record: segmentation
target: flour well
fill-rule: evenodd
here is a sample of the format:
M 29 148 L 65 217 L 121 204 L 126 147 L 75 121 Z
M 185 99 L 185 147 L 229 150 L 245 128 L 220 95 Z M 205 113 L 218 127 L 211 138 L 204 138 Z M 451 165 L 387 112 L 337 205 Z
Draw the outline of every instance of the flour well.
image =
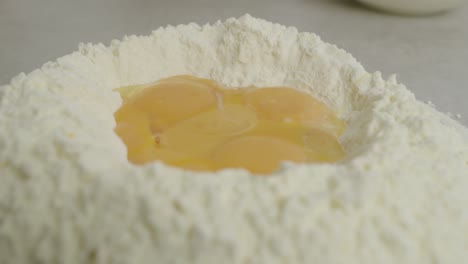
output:
M 131 36 L 110 45 L 81 45 L 79 51 L 58 59 L 27 75 L 21 74 L 0 89 L 0 263 L 30 264 L 225 263 L 331 263 L 368 264 L 464 263 L 468 250 L 468 129 L 426 104 L 415 99 L 414 95 L 394 78 L 385 81 L 379 73 L 370 74 L 348 53 L 322 41 L 312 33 L 300 33 L 294 29 L 247 16 L 203 26 L 192 24 L 158 29 L 149 36 Z M 256 177 L 243 170 L 225 170 L 215 174 L 184 171 L 156 163 L 141 167 L 132 165 L 127 160 L 125 147 L 113 130 L 115 126 L 113 114 L 121 103 L 120 95 L 112 90 L 120 86 L 147 83 L 179 73 L 214 79 L 227 87 L 284 85 L 308 92 L 321 99 L 338 112 L 347 123 L 347 130 L 341 139 L 347 158 L 335 165 L 285 165 L 270 177 Z

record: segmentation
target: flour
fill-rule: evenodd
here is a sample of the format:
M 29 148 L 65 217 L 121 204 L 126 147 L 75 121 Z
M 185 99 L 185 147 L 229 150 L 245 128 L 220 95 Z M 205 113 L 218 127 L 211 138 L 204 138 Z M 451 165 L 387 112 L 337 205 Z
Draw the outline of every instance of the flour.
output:
M 0 264 L 28 264 L 211 263 L 328 263 L 371 264 L 464 263 L 468 250 L 468 129 L 419 100 L 392 76 L 385 81 L 379 73 L 370 74 L 348 53 L 322 41 L 313 33 L 298 33 L 295 28 L 274 24 L 247 16 L 203 26 L 192 24 L 158 29 L 149 36 L 130 36 L 109 46 L 85 44 L 80 46 L 79 51 L 49 63 L 27 75 L 21 74 L 0 89 Z M 168 167 L 158 162 L 142 167 L 131 165 L 126 158 L 126 148 L 115 133 L 113 113 L 122 103 L 114 89 L 125 85 L 146 83 L 177 74 L 187 74 L 214 79 L 227 87 L 283 85 L 311 93 L 335 109 L 349 125 L 341 140 L 347 155 L 343 161 L 329 165 L 309 164 L 295 165 L 286 163 L 270 177 L 256 177 L 243 170 L 225 170 L 215 174 L 190 172 Z

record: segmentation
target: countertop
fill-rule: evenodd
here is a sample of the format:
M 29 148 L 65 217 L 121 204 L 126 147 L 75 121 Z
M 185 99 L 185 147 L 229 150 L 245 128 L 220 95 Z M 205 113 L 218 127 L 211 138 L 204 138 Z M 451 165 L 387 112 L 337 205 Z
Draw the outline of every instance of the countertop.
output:
M 407 85 L 420 100 L 433 102 L 438 110 L 453 113 L 463 124 L 468 125 L 468 86 L 468 8 L 467 4 L 452 12 L 426 17 L 415 17 L 395 16 L 368 9 L 351 0 L 203 0 L 196 1 L 186 0 L 159 1 L 155 0 L 85 0 L 79 1 L 57 0 L 0 0 L 0 84 L 7 84 L 12 77 L 21 72 L 29 72 L 46 62 L 76 50 L 79 42 L 88 42 L 109 44 L 112 39 L 119 39 L 126 35 L 144 35 L 161 26 L 195 22 L 203 24 L 240 16 L 246 13 L 285 25 L 297 27 L 301 31 L 315 32 L 328 42 L 333 43 L 353 54 L 370 72 L 380 70 L 386 78 L 396 72 L 399 81 Z

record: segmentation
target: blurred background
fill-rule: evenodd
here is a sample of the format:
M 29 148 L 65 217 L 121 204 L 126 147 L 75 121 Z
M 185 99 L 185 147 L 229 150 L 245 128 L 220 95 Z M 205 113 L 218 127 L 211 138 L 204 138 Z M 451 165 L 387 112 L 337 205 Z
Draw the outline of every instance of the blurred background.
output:
M 301 31 L 315 32 L 328 42 L 335 44 L 351 53 L 371 72 L 380 70 L 386 78 L 391 74 L 397 73 L 398 80 L 406 84 L 420 100 L 433 102 L 440 111 L 451 113 L 464 124 L 468 126 L 468 105 L 465 101 L 468 97 L 468 5 L 461 5 L 452 11 L 429 16 L 403 16 L 386 13 L 365 7 L 354 0 L 177 0 L 166 1 L 158 0 L 83 0 L 79 1 L 59 0 L 0 0 L 0 84 L 7 84 L 12 77 L 21 72 L 29 72 L 46 62 L 76 50 L 80 42 L 104 43 L 108 45 L 112 39 L 120 39 L 125 35 L 146 35 L 161 26 L 195 22 L 203 24 L 247 14 L 289 26 L 295 26 Z M 392 0 L 365 0 L 379 2 Z M 420 2 L 424 0 L 405 0 Z

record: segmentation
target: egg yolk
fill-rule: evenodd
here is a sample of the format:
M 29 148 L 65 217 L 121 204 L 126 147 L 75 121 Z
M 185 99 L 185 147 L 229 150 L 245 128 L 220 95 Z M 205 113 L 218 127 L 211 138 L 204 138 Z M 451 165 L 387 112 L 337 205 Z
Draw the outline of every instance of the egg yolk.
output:
M 309 94 L 287 87 L 279 87 L 226 89 L 221 87 L 211 80 L 187 76 L 175 76 L 146 85 L 123 87 L 118 89 L 123 100 L 123 105 L 115 112 L 116 126 L 115 131 L 127 147 L 128 160 L 135 164 L 143 164 L 159 160 L 169 165 L 196 171 L 215 171 L 227 168 L 243 168 L 258 174 L 268 174 L 278 169 L 281 162 L 287 161 L 298 163 L 324 162 L 328 163 L 340 160 L 344 156 L 344 152 L 337 138 L 344 132 L 345 125 L 330 108 Z

